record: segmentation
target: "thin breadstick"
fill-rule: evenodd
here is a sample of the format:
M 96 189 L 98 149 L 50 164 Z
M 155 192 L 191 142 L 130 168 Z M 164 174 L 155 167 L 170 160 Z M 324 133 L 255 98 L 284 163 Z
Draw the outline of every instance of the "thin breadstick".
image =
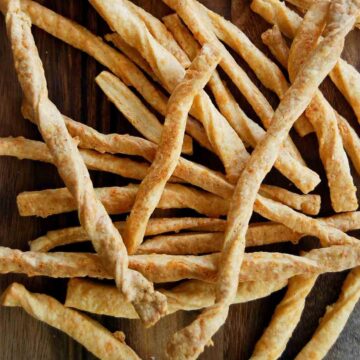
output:
M 250 41 L 250 40 L 237 26 L 226 20 L 221 16 L 203 6 L 201 6 L 211 21 L 213 28 L 213 30 L 219 39 L 223 41 L 240 55 L 244 59 L 254 72 L 264 86 L 276 93 L 280 99 L 282 98 L 290 86 L 278 66 L 274 63 Z M 296 130 L 301 136 L 306 136 L 309 126 L 307 119 L 302 115 L 295 123 L 294 126 Z
M 58 278 L 87 277 L 102 279 L 113 279 L 112 275 L 104 268 L 98 255 L 85 253 L 54 253 L 24 252 L 0 246 L 0 273 L 4 274 L 11 273 L 21 273 L 31 276 L 46 276 Z M 208 282 L 215 282 L 217 277 L 218 265 L 220 258 L 220 254 L 214 254 L 202 256 L 179 256 L 151 254 L 152 255 L 135 255 L 129 256 L 129 267 L 143 274 L 148 279 L 156 283 L 174 282 L 185 279 L 196 279 Z M 280 281 L 298 274 L 319 272 L 324 268 L 306 257 L 302 257 L 280 253 L 255 252 L 257 253 L 246 254 L 242 267 L 241 281 Z
M 96 82 L 111 102 L 113 102 L 118 109 L 144 137 L 153 142 L 159 144 L 162 136 L 163 126 L 152 112 L 146 108 L 146 107 L 136 95 L 118 78 L 109 72 L 104 71 L 96 77 Z M 193 153 L 191 138 L 185 135 L 183 146 L 184 153 L 191 154 Z
M 136 5 L 132 2 L 128 0 L 125 0 L 126 4 L 139 16 L 146 26 L 154 38 L 166 49 L 178 60 L 181 65 L 185 68 L 189 67 L 191 63 L 189 59 L 182 49 L 173 37 L 166 27 L 160 20 L 149 13 L 142 8 Z
M 92 319 L 76 311 L 66 307 L 52 297 L 43 294 L 31 293 L 22 285 L 17 283 L 12 283 L 4 292 L 0 300 L 0 304 L 4 306 L 15 307 L 22 307 L 28 314 L 41 321 L 55 328 L 64 332 L 84 346 L 86 349 L 99 358 L 106 360 L 121 360 L 140 359 L 134 351 L 122 341 L 120 341 L 110 332 L 99 323 Z
M 340 131 L 341 136 L 344 148 L 349 157 L 358 173 L 360 173 L 360 139 L 356 132 L 350 125 L 346 119 L 340 115 L 335 111 L 336 116 L 337 120 L 337 124 Z M 279 58 L 285 56 L 287 61 L 288 59 L 289 50 L 285 41 L 283 37 L 280 32 L 279 28 L 275 25 L 272 29 L 269 29 L 265 34 L 264 39 L 266 39 L 266 44 L 271 50 L 275 57 Z M 331 104 L 321 95 L 321 101 L 326 112 L 333 116 L 333 114 L 330 110 Z M 313 108 L 312 111 L 317 110 Z
M 187 115 L 192 105 L 195 96 L 204 88 L 220 60 L 220 55 L 210 44 L 206 44 L 187 70 L 184 78 L 176 87 L 172 93 L 168 104 L 168 108 L 158 149 L 154 160 L 148 173 L 142 182 L 137 193 L 135 201 L 129 216 L 126 221 L 126 226 L 124 234 L 125 242 L 129 253 L 134 254 L 136 250 L 143 240 L 147 224 L 160 199 L 166 184 L 174 171 L 181 154 L 181 149 L 183 142 Z
M 198 190 L 176 184 L 168 184 L 165 189 L 158 205 L 159 209 L 184 208 L 191 208 L 202 214 L 212 217 L 217 217 L 226 214 L 228 210 L 228 202 L 220 197 Z M 76 203 L 70 192 L 65 188 L 50 190 L 45 190 L 37 192 L 25 192 L 18 195 L 17 200 L 18 208 L 21 216 L 37 216 L 46 217 L 52 215 L 76 210 Z M 98 198 L 103 204 L 106 210 L 111 214 L 120 214 L 130 211 L 134 203 L 139 186 L 130 184 L 124 187 L 119 187 L 97 188 L 95 191 Z
M 33 1 L 27 0 L 21 0 L 21 8 L 30 16 L 32 23 L 55 37 L 80 50 L 91 56 L 103 65 L 109 69 L 127 85 L 134 87 L 151 106 L 159 112 L 164 115 L 166 110 L 167 97 L 153 85 L 132 61 L 114 49 L 84 27 L 68 19 Z M 203 146 L 211 150 L 211 147 L 207 139 L 203 128 L 194 119 L 188 118 L 186 131 Z M 0 10 L 5 13 L 4 3 L 0 3 Z
M 282 2 L 278 0 L 253 0 L 251 7 L 252 10 L 260 15 L 268 22 L 279 27 L 280 31 L 285 35 L 290 38 L 294 37 L 301 23 L 302 19 L 298 14 L 290 9 Z M 360 91 L 360 73 L 351 65 L 341 58 L 329 74 L 331 79 L 342 93 L 352 107 L 359 122 L 360 122 L 360 103 L 359 99 Z
M 120 0 L 115 2 L 107 0 L 91 0 L 90 2 L 100 14 L 117 33 L 131 46 L 138 50 L 148 63 L 165 88 L 171 93 L 179 82 L 184 78 L 185 73 L 184 69 L 174 56 L 158 43 L 148 30 L 140 18 L 128 6 L 124 0 Z M 245 148 L 242 142 L 235 132 L 215 107 L 206 93 L 203 90 L 195 99 L 192 108 L 192 114 L 202 122 L 209 140 L 215 152 L 221 159 L 225 167 L 226 173 L 231 181 L 235 182 L 239 175 L 248 156 Z M 128 29 L 132 29 L 131 33 Z
M 215 97 L 216 102 L 221 112 L 241 138 L 244 141 L 254 147 L 261 139 L 264 136 L 265 132 L 258 124 L 253 121 L 243 112 L 225 84 L 221 79 L 217 72 L 215 72 L 210 80 L 209 86 Z M 298 188 L 304 192 L 308 192 L 312 185 L 313 177 L 314 173 L 308 167 L 300 165 L 285 149 L 280 154 L 275 166 L 282 174 L 295 184 Z M 176 14 L 173 14 L 162 18 L 166 25 L 184 49 L 191 59 L 196 55 L 200 47 L 189 31 Z
M 352 211 L 357 209 L 358 205 L 355 186 L 350 172 L 350 168 L 347 157 L 344 150 L 335 112 L 319 90 L 317 91 L 306 112 L 307 117 L 314 128 L 318 139 L 320 157 L 324 166 L 327 176 L 332 206 L 335 212 Z M 296 37 L 292 44 L 289 55 L 288 64 L 289 73 L 291 81 L 294 80 L 298 71 L 316 44 L 326 22 L 329 7 L 329 3 L 325 1 L 316 3 L 313 8 L 309 10 L 297 32 Z
M 270 322 L 261 337 L 256 344 L 252 355 L 250 359 L 254 360 L 269 359 L 279 359 L 285 349 L 287 344 L 300 320 L 303 311 L 305 306 L 305 301 L 308 295 L 314 286 L 317 279 L 317 275 L 303 276 L 299 275 L 289 279 L 287 291 L 284 297 L 277 306 Z
M 105 39 L 110 42 L 112 42 L 115 46 L 117 48 L 123 53 L 141 69 L 146 73 L 150 75 L 153 79 L 153 80 L 158 81 L 150 66 L 137 50 L 127 44 L 118 34 L 114 33 L 110 33 L 105 35 Z
M 62 115 L 53 103 L 48 99 L 47 85 L 42 64 L 31 31 L 31 22 L 27 14 L 22 11 L 19 0 L 13 0 L 8 3 L 6 18 L 7 31 L 12 46 L 17 74 L 27 103 L 33 110 L 35 120 L 40 132 L 46 143 L 63 180 L 73 197 L 81 224 L 89 235 L 94 247 L 101 257 L 110 272 L 114 274 L 116 283 L 127 299 L 133 303 L 145 324 L 151 324 L 156 322 L 166 310 L 166 299 L 154 290 L 153 285 L 139 273 L 128 270 L 128 264 L 126 248 L 119 233 L 114 226 L 104 207 L 97 198 L 88 171 L 80 154 L 66 128 Z
M 155 219 L 150 219 L 145 233 L 146 236 L 152 236 L 172 232 L 177 232 L 182 230 L 201 231 L 199 232 L 207 231 L 218 232 L 224 230 L 225 226 L 225 220 L 206 218 L 153 218 Z M 29 242 L 31 252 L 32 251 L 47 252 L 55 247 L 88 240 L 88 236 L 84 230 L 80 227 L 72 227 L 50 231 L 43 236 Z M 114 222 L 115 226 L 121 234 L 124 230 L 125 222 Z
M 173 0 L 163 0 L 167 5 L 177 12 L 200 43 L 210 42 L 219 49 L 222 55 L 222 60 L 219 64 L 242 93 L 262 121 L 266 129 L 270 125 L 270 121 L 274 113 L 272 107 L 264 96 L 251 80 L 245 72 L 237 63 L 230 53 L 218 39 L 213 31 L 211 22 L 198 3 L 194 0 L 184 0 L 180 2 Z M 289 137 L 285 142 L 285 147 L 294 158 L 303 164 L 303 161 L 300 154 Z
M 114 286 L 101 284 L 84 279 L 79 279 L 73 278 L 68 282 L 65 306 L 92 313 L 122 318 L 136 319 L 139 317 L 131 304 L 125 301 L 124 297 L 120 293 L 116 291 Z M 169 290 L 161 289 L 159 291 L 166 295 L 168 304 L 168 315 L 181 310 L 190 311 L 199 309 L 210 306 L 215 300 L 215 288 L 213 284 L 202 282 L 198 280 L 189 280 Z M 287 280 L 282 280 L 278 282 L 273 281 L 265 282 L 260 281 L 239 283 L 236 297 L 234 303 L 243 303 L 265 297 L 287 285 Z
M 344 328 L 352 312 L 360 297 L 360 268 L 358 267 L 349 273 L 345 280 L 338 300 L 332 305 L 327 307 L 325 315 L 320 321 L 319 325 L 312 338 L 296 357 L 297 360 L 303 360 L 310 359 L 319 360 L 324 358 L 337 339 Z
M 238 266 L 242 259 L 245 245 L 245 236 L 256 198 L 261 183 L 274 164 L 283 143 L 294 123 L 310 102 L 317 88 L 336 63 L 342 52 L 345 37 L 352 28 L 355 22 L 355 13 L 358 9 L 354 6 L 349 9 L 346 5 L 340 4 L 335 0 L 332 4 L 328 27 L 326 35 L 304 65 L 292 86 L 282 99 L 277 109 L 265 136 L 255 149 L 241 174 L 233 196 L 227 218 L 228 224 L 225 233 L 221 264 L 218 277 L 216 302 L 214 306 L 208 308 L 190 325 L 174 335 L 168 344 L 167 352 L 170 356 L 174 355 L 192 358 L 198 356 L 218 329 L 225 322 L 231 302 L 235 296 L 240 272 Z

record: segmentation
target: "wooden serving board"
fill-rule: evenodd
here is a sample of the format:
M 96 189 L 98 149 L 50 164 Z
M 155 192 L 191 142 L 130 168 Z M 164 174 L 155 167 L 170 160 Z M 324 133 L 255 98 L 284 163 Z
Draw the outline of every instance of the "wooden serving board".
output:
M 50 97 L 63 113 L 79 121 L 85 122 L 103 132 L 137 133 L 108 101 L 95 84 L 94 78 L 103 68 L 86 55 L 53 38 L 39 29 L 34 28 L 34 34 L 46 72 Z M 28 249 L 27 242 L 49 230 L 77 224 L 76 214 L 54 216 L 47 219 L 23 218 L 18 215 L 15 196 L 22 191 L 43 189 L 63 186 L 54 166 L 25 160 L 19 161 L 12 158 L 0 158 L 0 233 L 1 245 L 24 250 Z M 20 309 L 0 308 L 0 360 L 26 360 L 30 359 L 57 360 L 94 359 L 85 349 L 65 335 L 33 319 Z M 274 308 L 285 292 L 281 291 L 265 299 L 242 305 L 233 306 L 226 324 L 214 338 L 215 346 L 206 350 L 201 359 L 247 359 L 251 354 L 254 344 L 269 321 Z M 11 53 L 2 17 L 0 24 L 0 122 L 0 136 L 23 136 L 39 140 L 39 134 L 35 126 L 24 120 L 20 113 L 21 93 L 14 70 Z M 164 359 L 163 350 L 170 335 L 194 319 L 196 313 L 181 313 L 164 318 L 153 328 L 146 331 L 138 321 L 117 320 L 109 317 L 96 317 L 101 323 L 112 331 L 121 330 L 125 332 L 128 344 L 144 359 Z M 321 276 L 308 299 L 302 321 L 296 330 L 282 359 L 292 359 L 309 339 L 327 305 L 336 301 L 345 273 Z M 236 23 L 251 39 L 258 46 L 268 54 L 267 50 L 260 40 L 260 34 L 270 26 L 258 16 L 250 12 L 248 0 L 205 0 L 204 4 Z M 61 14 L 75 20 L 101 36 L 110 30 L 86 1 L 72 0 L 44 0 L 40 2 Z M 360 359 L 359 331 L 360 319 L 360 305 L 355 310 L 340 338 L 326 359 Z M 0 293 L 13 281 L 23 282 L 31 291 L 48 293 L 63 302 L 67 281 L 44 278 L 29 278 L 18 275 L 0 276 Z M 309 166 L 319 172 L 324 180 L 324 172 L 319 159 L 316 140 L 313 134 L 301 140 L 293 131 L 293 137 Z M 325 94 L 342 114 L 347 117 L 358 133 L 360 128 L 350 107 L 330 82 L 326 81 L 323 87 Z M 360 30 L 355 30 L 349 35 L 343 57 L 360 69 Z M 131 181 L 114 176 L 92 172 L 92 177 L 95 185 L 125 185 Z M 170 12 L 160 0 L 140 0 L 136 2 L 155 15 L 160 17 Z M 194 159 L 209 166 L 221 169 L 219 161 L 197 146 Z M 332 214 L 325 180 L 314 192 L 321 194 L 323 199 L 322 215 Z M 276 107 L 277 101 L 275 96 L 263 88 L 246 65 L 239 59 L 250 76 Z M 255 114 L 237 90 L 233 89 L 239 102 L 248 115 L 256 119 Z M 267 178 L 268 182 L 289 186 L 288 182 L 274 172 Z M 268 249 L 297 252 L 299 248 L 286 244 Z M 359 178 L 353 170 L 357 185 L 360 185 Z M 176 212 L 183 215 L 188 212 Z

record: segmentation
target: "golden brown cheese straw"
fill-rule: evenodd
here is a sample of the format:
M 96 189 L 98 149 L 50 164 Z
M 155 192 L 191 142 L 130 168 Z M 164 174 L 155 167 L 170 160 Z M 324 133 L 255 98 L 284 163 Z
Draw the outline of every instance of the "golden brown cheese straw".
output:
M 303 311 L 305 306 L 305 301 L 308 295 L 314 286 L 318 275 L 304 276 L 300 275 L 289 279 L 288 286 L 285 296 L 277 306 L 270 322 L 261 337 L 256 344 L 250 360 L 277 359 L 281 356 L 285 349 L 287 344 L 300 320 Z
M 104 268 L 98 255 L 85 253 L 55 253 L 23 252 L 0 246 L 0 273 L 4 274 L 11 273 L 21 273 L 31 276 L 45 276 L 57 278 L 88 277 L 103 279 L 113 279 L 112 275 Z M 152 255 L 134 255 L 129 257 L 129 267 L 143 274 L 148 279 L 156 283 L 173 282 L 185 279 L 196 279 L 208 282 L 215 282 L 217 277 L 218 265 L 220 258 L 219 254 L 214 254 L 202 256 L 179 256 L 151 254 Z M 279 253 L 256 252 L 246 255 L 242 267 L 242 274 L 239 281 L 278 281 L 303 273 L 311 273 L 321 271 L 322 267 L 308 258 Z
M 220 110 L 243 141 L 254 147 L 261 139 L 264 136 L 265 132 L 258 124 L 254 122 L 243 112 L 225 84 L 221 79 L 217 72 L 215 72 L 209 82 L 209 86 L 214 95 Z M 302 165 L 296 160 L 284 149 L 280 154 L 275 166 L 280 172 L 292 182 L 302 191 L 306 193 L 313 187 L 314 182 L 320 181 L 319 176 L 307 167 Z M 163 20 L 174 36 L 185 50 L 191 59 L 197 54 L 199 48 L 198 44 L 181 20 L 176 14 L 172 14 L 163 18 Z
M 219 49 L 222 55 L 222 60 L 220 65 L 238 88 L 254 109 L 266 128 L 270 125 L 270 120 L 274 113 L 272 107 L 264 96 L 250 79 L 243 69 L 239 66 L 235 60 L 224 46 L 218 39 L 213 31 L 211 22 L 197 2 L 193 0 L 184 0 L 180 2 L 173 0 L 164 0 L 165 3 L 177 12 L 200 43 L 210 42 Z M 292 156 L 303 164 L 300 154 L 290 138 L 285 141 L 285 147 Z
M 81 344 L 90 352 L 99 358 L 106 360 L 122 360 L 140 359 L 134 351 L 122 341 L 119 340 L 99 323 L 92 319 L 78 312 L 66 307 L 52 297 L 43 294 L 31 293 L 22 285 L 17 283 L 12 283 L 4 292 L 0 300 L 1 305 L 12 307 L 22 307 L 28 314 L 41 321 L 57 329 L 62 331 Z
M 285 35 L 290 38 L 294 37 L 301 23 L 302 18 L 296 13 L 290 9 L 282 2 L 278 0 L 253 0 L 251 7 L 253 11 L 257 13 L 270 23 L 278 26 L 281 32 Z M 331 79 L 347 100 L 353 109 L 357 117 L 358 121 L 360 121 L 360 103 L 359 99 L 360 89 L 360 74 L 354 67 L 342 59 L 339 59 L 339 61 L 329 74 Z
M 183 142 L 186 122 L 188 113 L 192 105 L 194 98 L 205 86 L 221 58 L 219 53 L 207 43 L 202 49 L 186 72 L 184 79 L 176 86 L 170 97 L 168 104 L 167 112 L 160 141 L 155 158 L 147 175 L 141 183 L 133 206 L 129 216 L 126 221 L 126 226 L 124 234 L 127 248 L 130 254 L 134 253 L 143 240 L 147 224 L 150 217 L 157 205 L 160 199 L 166 184 L 174 171 L 181 154 L 181 149 Z
M 44 140 L 51 153 L 60 175 L 72 195 L 75 202 L 75 207 L 78 211 L 80 222 L 88 234 L 96 250 L 106 264 L 108 271 L 114 274 L 117 286 L 134 305 L 145 323 L 150 324 L 156 322 L 166 310 L 166 299 L 160 294 L 154 291 L 153 285 L 149 282 L 139 273 L 128 270 L 127 251 L 120 235 L 114 226 L 103 205 L 97 198 L 88 171 L 80 154 L 66 128 L 62 115 L 48 97 L 46 81 L 42 64 L 31 31 L 31 23 L 29 17 L 21 10 L 19 0 L 9 1 L 6 17 L 7 32 L 12 45 L 16 71 L 23 91 L 26 102 L 33 110 L 35 121 Z
M 176 58 L 157 42 L 147 29 L 140 18 L 129 8 L 123 0 L 114 2 L 107 0 L 92 0 L 91 3 L 100 14 L 117 33 L 131 46 L 137 49 L 150 65 L 152 69 L 163 85 L 171 94 L 175 87 L 184 77 L 185 71 Z M 225 167 L 226 173 L 231 181 L 235 182 L 239 175 L 248 156 L 245 148 L 240 139 L 235 132 L 215 107 L 206 93 L 202 91 L 199 95 L 195 98 L 191 113 L 203 123 L 206 132 L 209 140 L 214 150 L 220 157 Z M 131 27 L 132 31 L 128 31 Z
M 147 236 L 152 236 L 172 232 L 177 232 L 182 230 L 203 231 L 211 231 L 218 232 L 224 230 L 225 226 L 225 220 L 206 218 L 193 218 L 158 218 L 150 219 L 145 234 Z M 43 236 L 29 242 L 30 248 L 33 251 L 46 252 L 57 246 L 65 245 L 77 242 L 82 242 L 88 240 L 88 237 L 85 231 L 80 227 L 71 227 L 62 229 L 49 231 Z M 121 234 L 124 230 L 125 222 L 114 222 L 115 226 Z
M 293 84 L 280 102 L 265 136 L 255 149 L 247 162 L 236 187 L 227 217 L 228 225 L 225 232 L 221 263 L 222 265 L 219 270 L 216 301 L 215 305 L 207 309 L 190 325 L 174 335 L 170 341 L 167 350 L 169 356 L 175 355 L 187 358 L 195 358 L 202 352 L 215 332 L 222 326 L 226 319 L 230 305 L 235 296 L 240 272 L 238 266 L 242 259 L 245 245 L 245 237 L 255 201 L 256 195 L 265 176 L 270 171 L 287 136 L 293 124 L 306 108 L 320 84 L 336 63 L 342 52 L 345 37 L 352 28 L 355 22 L 355 15 L 344 6 L 345 11 L 338 13 L 338 8 L 342 6 L 335 1 L 332 5 L 327 35 L 313 52 L 299 73 Z
M 356 132 L 350 125 L 347 120 L 336 112 L 331 106 L 324 96 L 321 96 L 321 102 L 323 105 L 318 109 L 324 108 L 326 113 L 328 113 L 331 118 L 334 115 L 330 109 L 331 108 L 335 113 L 337 120 L 337 125 L 339 129 L 344 147 L 346 152 L 351 160 L 354 166 L 358 173 L 360 173 L 360 139 Z M 289 50 L 285 41 L 279 30 L 279 29 L 276 25 L 271 29 L 270 29 L 263 34 L 266 40 L 266 44 L 271 50 L 275 57 L 280 58 L 278 57 L 286 56 L 286 61 L 288 58 Z M 314 108 L 309 108 L 310 114 L 316 112 Z
M 114 286 L 100 284 L 84 279 L 79 279 L 73 278 L 68 283 L 65 306 L 97 314 L 123 318 L 136 319 L 139 317 L 131 304 L 127 302 Z M 181 310 L 190 311 L 199 309 L 210 306 L 215 300 L 215 289 L 214 284 L 202 282 L 198 280 L 189 280 L 169 290 L 161 289 L 159 291 L 166 295 L 168 304 L 168 314 Z M 263 281 L 239 283 L 236 297 L 234 303 L 243 303 L 265 297 L 287 285 L 287 280 L 282 280 L 278 282 L 273 281 L 263 282 Z
M 119 79 L 110 73 L 105 71 L 96 77 L 97 83 L 111 102 L 113 102 L 118 109 L 142 135 L 149 140 L 157 144 L 160 143 L 163 127 L 154 114 L 146 108 L 139 98 Z M 190 154 L 193 152 L 191 138 L 184 136 L 184 152 Z
M 190 208 L 200 213 L 212 217 L 217 217 L 226 214 L 228 210 L 228 202 L 221 198 L 203 191 L 175 184 L 168 184 L 165 189 L 158 205 L 159 209 L 184 208 Z M 17 197 L 17 202 L 20 214 L 23 216 L 38 216 L 45 217 L 52 215 L 76 210 L 76 204 L 70 192 L 65 188 L 50 190 L 45 190 L 37 192 L 24 192 Z M 96 195 L 110 214 L 120 214 L 130 211 L 134 203 L 139 186 L 130 184 L 124 187 L 116 187 L 100 188 L 96 189 Z
M 320 157 L 324 166 L 327 176 L 332 206 L 335 212 L 339 212 L 356 210 L 358 206 L 356 192 L 347 157 L 344 150 L 335 112 L 319 90 L 318 90 L 306 111 L 307 117 L 314 128 L 318 139 Z M 325 1 L 316 3 L 307 13 L 297 32 L 295 39 L 292 44 L 289 55 L 288 66 L 290 78 L 293 82 L 298 71 L 309 54 L 316 45 L 326 21 L 329 7 L 329 3 Z
M 310 341 L 307 344 L 299 353 L 296 358 L 298 360 L 312 359 L 317 360 L 323 359 L 336 341 L 347 322 L 360 297 L 360 268 L 358 267 L 350 272 L 346 278 L 342 287 L 341 293 L 338 300 L 332 305 L 327 307 L 325 315 L 321 319 L 319 325 Z

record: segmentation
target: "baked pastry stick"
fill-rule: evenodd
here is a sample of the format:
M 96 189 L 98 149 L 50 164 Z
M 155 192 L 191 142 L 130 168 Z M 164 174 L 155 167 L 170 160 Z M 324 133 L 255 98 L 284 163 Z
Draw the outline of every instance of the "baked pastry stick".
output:
M 127 219 L 124 234 L 125 243 L 130 254 L 135 253 L 138 247 L 143 241 L 146 227 L 152 213 L 156 207 L 160 199 L 166 184 L 176 168 L 181 153 L 187 116 L 196 95 L 205 87 L 217 65 L 221 59 L 219 52 L 209 44 L 205 44 L 186 72 L 184 79 L 176 86 L 170 97 L 160 142 L 157 151 L 156 156 L 147 174 L 139 187 L 134 204 Z
M 111 1 L 107 0 L 91 0 L 90 2 L 109 25 L 113 29 L 131 46 L 137 50 L 145 59 L 150 65 L 155 74 L 167 91 L 171 93 L 184 77 L 185 73 L 184 69 L 174 56 L 158 43 L 148 30 L 142 20 L 129 7 L 124 0 Z M 200 120 L 204 126 L 206 133 L 215 153 L 219 156 L 223 163 L 229 180 L 234 183 L 237 179 L 241 171 L 248 156 L 248 154 L 241 140 L 225 119 L 212 103 L 208 95 L 202 90 L 195 99 L 190 113 Z
M 217 72 L 215 71 L 208 84 L 210 89 L 213 93 L 217 104 L 221 112 L 244 142 L 253 147 L 261 140 L 265 133 L 262 127 L 248 117 L 242 110 Z M 306 193 L 313 187 L 317 175 L 311 171 L 308 167 L 300 165 L 298 161 L 296 160 L 284 148 L 275 164 L 276 168 L 302 191 Z M 175 38 L 184 49 L 188 55 L 190 59 L 194 59 L 200 48 L 200 46 L 180 19 L 176 13 L 162 18 L 165 24 L 173 34 Z M 321 181 L 319 177 L 317 181 Z M 299 170 L 302 166 L 302 171 Z
M 358 9 L 340 0 L 332 3 L 326 35 L 308 59 L 299 73 L 293 84 L 281 101 L 265 136 L 255 149 L 246 164 L 235 189 L 227 219 L 228 225 L 225 233 L 221 264 L 219 271 L 216 301 L 215 305 L 205 310 L 192 324 L 175 334 L 169 343 L 167 351 L 170 356 L 181 358 L 196 358 L 202 351 L 216 331 L 222 326 L 226 319 L 230 305 L 235 296 L 239 274 L 238 264 L 243 258 L 245 243 L 245 237 L 258 190 L 262 181 L 273 165 L 279 153 L 281 146 L 293 124 L 306 108 L 320 84 L 336 63 L 342 52 L 345 37 L 354 25 Z
M 64 332 L 84 346 L 89 351 L 100 359 L 109 360 L 127 360 L 140 359 L 134 351 L 122 341 L 119 340 L 99 323 L 83 314 L 68 308 L 63 305 L 55 299 L 49 296 L 43 294 L 31 293 L 22 285 L 17 283 L 13 283 L 5 290 L 0 299 L 0 304 L 9 307 L 22 307 L 28 314 L 41 321 L 55 328 Z
M 253 0 L 251 7 L 252 10 L 260 15 L 268 22 L 279 27 L 280 31 L 285 35 L 290 38 L 294 37 L 301 22 L 302 18 L 295 12 L 290 9 L 282 2 L 278 0 Z M 360 73 L 351 64 L 340 58 L 336 65 L 332 70 L 329 75 L 335 85 L 344 96 L 352 107 L 360 123 Z
M 117 285 L 129 301 L 133 303 L 143 321 L 149 325 L 157 321 L 166 311 L 166 298 L 154 291 L 153 285 L 140 274 L 128 269 L 128 258 L 126 248 L 118 231 L 114 226 L 103 205 L 97 198 L 87 169 L 79 152 L 67 130 L 62 116 L 56 107 L 48 98 L 47 86 L 43 68 L 31 31 L 31 22 L 28 16 L 22 11 L 18 0 L 12 0 L 8 2 L 8 10 L 6 14 L 6 20 L 8 35 L 11 42 L 15 62 L 15 66 L 24 95 L 26 103 L 32 108 L 35 121 L 47 145 L 60 174 L 72 195 L 76 203 L 79 215 L 80 222 L 89 236 L 96 250 L 100 255 L 109 272 L 113 273 Z

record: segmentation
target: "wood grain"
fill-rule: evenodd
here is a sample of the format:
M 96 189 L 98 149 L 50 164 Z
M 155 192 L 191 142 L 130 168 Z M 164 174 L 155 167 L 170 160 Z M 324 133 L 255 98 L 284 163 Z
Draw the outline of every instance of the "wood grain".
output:
M 106 99 L 94 82 L 94 78 L 103 69 L 94 60 L 34 27 L 34 34 L 45 69 L 48 82 L 50 97 L 63 113 L 97 128 L 104 132 L 137 133 Z M 21 218 L 18 214 L 15 201 L 17 193 L 27 190 L 36 190 L 62 186 L 61 180 L 52 166 L 34 162 L 0 158 L 0 237 L 2 245 L 27 250 L 27 242 L 49 230 L 76 224 L 76 214 L 56 216 L 47 219 Z M 20 309 L 0 308 L 0 359 L 9 360 L 46 359 L 94 359 L 83 348 L 63 334 L 32 319 Z M 284 292 L 279 292 L 265 299 L 239 306 L 232 306 L 227 323 L 214 338 L 215 346 L 207 349 L 201 358 L 211 360 L 220 359 L 248 359 L 255 343 L 270 319 L 273 310 Z M 0 24 L 0 97 L 1 101 L 0 114 L 1 121 L 0 136 L 24 136 L 39 140 L 39 134 L 33 125 L 23 119 L 20 113 L 21 93 L 15 74 L 9 44 L 5 34 L 5 26 L 2 18 Z M 170 334 L 187 324 L 195 317 L 196 313 L 178 313 L 162 320 L 153 329 L 145 330 L 138 321 L 131 321 L 102 317 L 95 317 L 111 330 L 122 330 L 126 333 L 127 341 L 143 359 L 163 359 L 163 349 Z M 290 342 L 282 359 L 292 359 L 310 337 L 327 305 L 336 300 L 345 274 L 322 275 L 309 298 L 302 321 Z M 248 0 L 205 0 L 204 4 L 236 23 L 262 50 L 269 54 L 260 40 L 260 34 L 270 26 L 250 11 Z M 40 2 L 54 10 L 80 23 L 99 35 L 105 34 L 109 29 L 86 1 L 44 0 Z M 360 309 L 358 305 L 340 338 L 329 354 L 327 359 L 360 359 L 359 335 Z M 66 281 L 43 278 L 27 278 L 23 276 L 7 275 L 0 278 L 0 289 L 1 293 L 12 281 L 20 281 L 33 291 L 44 292 L 64 300 Z M 318 154 L 316 140 L 313 134 L 302 140 L 292 132 L 293 139 L 297 143 L 309 165 L 325 178 Z M 325 81 L 323 88 L 327 97 L 343 115 L 347 117 L 356 130 L 360 128 L 351 109 L 340 94 L 329 81 Z M 348 38 L 343 57 L 360 69 L 359 45 L 360 41 L 360 31 L 356 29 Z M 91 173 L 95 185 L 126 185 L 129 180 L 106 174 Z M 159 0 L 138 0 L 136 2 L 155 15 L 160 17 L 170 12 Z M 222 168 L 218 160 L 211 156 L 206 150 L 195 147 L 195 159 L 214 168 Z M 315 192 L 323 196 L 322 215 L 331 215 L 328 190 L 324 180 Z M 249 116 L 256 119 L 255 114 L 238 91 L 231 84 L 231 80 L 227 80 L 240 104 Z M 237 57 L 239 61 L 275 107 L 277 103 L 276 97 L 261 86 L 248 66 Z M 280 184 L 292 188 L 282 176 L 273 170 L 266 182 Z M 284 244 L 268 248 L 297 253 L 297 247 Z M 360 178 L 353 171 L 358 186 Z M 177 214 L 190 214 L 180 210 Z

